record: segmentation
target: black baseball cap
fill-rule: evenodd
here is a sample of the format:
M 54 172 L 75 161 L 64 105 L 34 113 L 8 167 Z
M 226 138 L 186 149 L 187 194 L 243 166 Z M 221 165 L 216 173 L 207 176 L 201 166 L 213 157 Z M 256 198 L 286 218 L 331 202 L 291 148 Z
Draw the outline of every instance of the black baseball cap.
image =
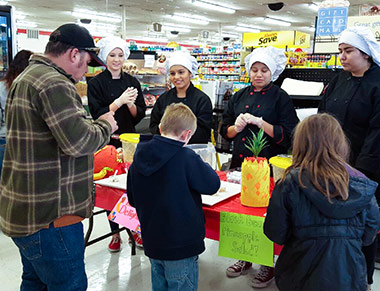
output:
M 95 46 L 94 40 L 91 35 L 87 29 L 79 25 L 72 23 L 68 23 L 70 24 L 65 24 L 57 28 L 50 36 L 49 41 L 55 42 L 57 41 L 71 45 L 75 47 L 79 50 L 85 51 L 90 54 L 92 59 L 88 66 L 96 67 L 101 66 L 106 66 L 97 55 L 99 51 L 99 48 Z

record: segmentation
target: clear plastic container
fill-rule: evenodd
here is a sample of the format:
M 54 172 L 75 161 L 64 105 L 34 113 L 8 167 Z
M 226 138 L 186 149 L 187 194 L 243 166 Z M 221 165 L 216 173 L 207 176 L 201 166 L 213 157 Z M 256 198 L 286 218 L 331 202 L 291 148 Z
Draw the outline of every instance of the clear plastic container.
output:
M 216 152 L 214 146 L 211 144 L 193 144 L 185 146 L 189 148 L 190 148 L 196 152 L 201 157 L 203 161 L 208 163 L 209 165 L 215 169 L 215 154 Z
M 133 158 L 137 145 L 139 142 L 140 138 L 140 134 L 134 133 L 125 133 L 120 135 L 120 139 L 122 143 L 123 153 L 123 158 L 124 162 L 131 163 L 133 162 Z

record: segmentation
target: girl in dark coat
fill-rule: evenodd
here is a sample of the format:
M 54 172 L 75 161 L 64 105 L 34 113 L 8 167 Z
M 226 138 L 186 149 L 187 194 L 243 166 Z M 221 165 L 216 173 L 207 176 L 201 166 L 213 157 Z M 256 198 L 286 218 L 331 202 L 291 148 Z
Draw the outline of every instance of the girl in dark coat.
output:
M 378 184 L 345 163 L 349 153 L 349 147 L 339 122 L 328 113 L 312 115 L 300 123 L 295 129 L 293 144 L 293 161 L 280 181 L 275 187 L 270 200 L 264 225 L 264 231 L 268 238 L 276 243 L 284 246 L 275 266 L 275 281 L 280 290 L 296 291 L 300 290 L 311 291 L 329 290 L 344 291 L 367 291 L 366 262 L 361 247 L 372 243 L 379 229 L 380 215 L 374 193 Z
M 333 114 L 339 121 L 351 145 L 351 152 L 349 163 L 354 167 L 362 172 L 371 179 L 380 184 L 380 84 L 379 80 L 380 72 L 380 47 L 372 33 L 368 28 L 362 27 L 351 27 L 343 31 L 339 40 L 339 56 L 344 69 L 340 74 L 329 83 L 319 107 L 319 112 L 327 112 Z M 362 248 L 367 261 L 368 283 L 373 284 L 373 277 L 377 247 L 377 239 L 371 245 Z M 380 202 L 380 187 L 378 187 L 375 194 L 379 204 Z

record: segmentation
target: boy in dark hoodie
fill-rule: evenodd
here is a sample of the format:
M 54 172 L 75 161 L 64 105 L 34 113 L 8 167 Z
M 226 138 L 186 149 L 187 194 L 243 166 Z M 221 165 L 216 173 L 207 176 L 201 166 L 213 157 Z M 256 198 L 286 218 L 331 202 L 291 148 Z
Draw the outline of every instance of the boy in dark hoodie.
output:
M 192 150 L 184 147 L 196 130 L 196 117 L 188 107 L 180 102 L 167 107 L 161 121 L 160 128 L 161 136 L 156 135 L 150 141 L 140 143 L 137 147 L 133 162 L 128 172 L 127 185 L 128 202 L 135 207 L 140 221 L 145 254 L 150 258 L 151 270 L 152 290 L 197 290 L 198 280 L 198 255 L 205 250 L 204 240 L 205 236 L 205 221 L 202 206 L 201 194 L 213 194 L 218 191 L 220 184 L 219 178 L 215 171 Z

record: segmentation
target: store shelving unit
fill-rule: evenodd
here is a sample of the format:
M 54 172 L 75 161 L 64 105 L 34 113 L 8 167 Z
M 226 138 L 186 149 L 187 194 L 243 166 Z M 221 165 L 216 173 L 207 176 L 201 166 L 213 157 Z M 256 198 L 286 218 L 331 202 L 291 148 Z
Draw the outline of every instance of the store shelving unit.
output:
M 201 79 L 208 80 L 219 80 L 238 81 L 240 73 L 240 52 L 222 52 L 218 53 L 196 53 L 192 55 L 196 58 L 199 64 L 198 71 Z

